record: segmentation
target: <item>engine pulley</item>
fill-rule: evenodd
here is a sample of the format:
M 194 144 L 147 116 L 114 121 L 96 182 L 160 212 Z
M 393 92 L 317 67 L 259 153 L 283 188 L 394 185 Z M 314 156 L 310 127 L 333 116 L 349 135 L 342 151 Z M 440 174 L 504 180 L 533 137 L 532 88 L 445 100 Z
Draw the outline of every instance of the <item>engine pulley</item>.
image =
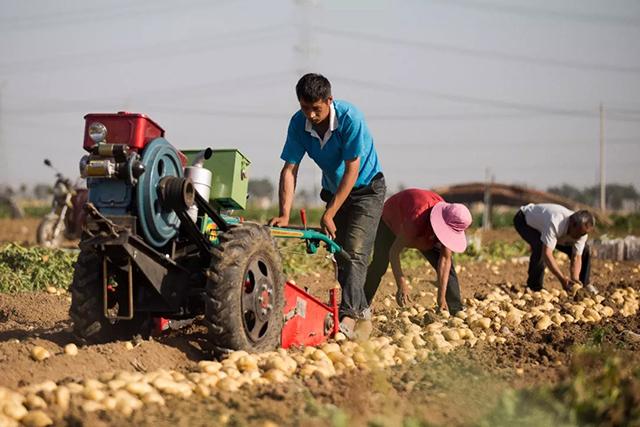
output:
M 176 149 L 167 141 L 163 138 L 156 138 L 145 147 L 141 155 L 141 162 L 144 167 L 144 172 L 140 177 L 136 189 L 136 199 L 138 215 L 141 231 L 147 242 L 156 247 L 161 247 L 168 243 L 177 233 L 181 223 L 173 209 L 162 203 L 160 191 L 160 181 L 166 177 L 183 177 L 182 165 Z

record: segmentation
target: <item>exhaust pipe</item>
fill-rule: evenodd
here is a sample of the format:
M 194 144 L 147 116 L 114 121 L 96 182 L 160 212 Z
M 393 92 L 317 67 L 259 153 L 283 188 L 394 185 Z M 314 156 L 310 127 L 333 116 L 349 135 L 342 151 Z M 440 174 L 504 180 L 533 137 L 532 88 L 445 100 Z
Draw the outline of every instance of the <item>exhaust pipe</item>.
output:
M 194 159 L 191 166 L 185 167 L 184 173 L 185 177 L 190 178 L 196 191 L 206 200 L 209 200 L 212 177 L 212 172 L 204 167 L 205 160 L 209 159 L 213 153 L 212 149 L 208 147 L 204 150 L 198 153 Z M 198 211 L 197 205 L 193 204 L 188 210 L 187 213 L 194 223 L 197 221 Z
M 193 162 L 192 161 L 192 166 L 202 168 L 204 165 L 204 161 L 210 158 L 213 153 L 213 150 L 209 147 L 197 154 Z

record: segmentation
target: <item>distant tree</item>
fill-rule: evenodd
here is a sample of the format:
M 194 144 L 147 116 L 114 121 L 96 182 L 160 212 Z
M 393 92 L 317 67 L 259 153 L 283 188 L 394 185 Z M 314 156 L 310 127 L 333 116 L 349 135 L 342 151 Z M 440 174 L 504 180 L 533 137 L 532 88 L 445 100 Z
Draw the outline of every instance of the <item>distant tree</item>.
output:
M 547 189 L 548 192 L 554 194 L 582 203 L 590 205 L 594 203 L 593 195 L 589 194 L 585 194 L 586 190 L 581 190 L 574 186 L 567 184 L 562 184 L 561 186 L 551 187 Z
M 565 184 L 557 187 L 550 187 L 547 191 L 551 193 L 560 195 L 581 203 L 593 206 L 597 206 L 599 200 L 600 186 L 595 186 L 587 187 L 581 190 L 571 185 Z M 606 203 L 608 208 L 617 210 L 622 208 L 624 200 L 629 200 L 636 201 L 640 200 L 640 195 L 633 185 L 609 184 L 606 187 Z
M 640 195 L 632 185 L 610 184 L 606 186 L 606 203 L 609 208 L 616 210 L 622 209 L 624 199 L 625 200 L 631 200 L 636 201 L 640 199 Z M 594 194 L 599 194 L 599 187 L 594 187 L 592 190 Z
M 274 186 L 270 180 L 266 178 L 261 179 L 253 180 L 250 179 L 248 185 L 248 192 L 251 197 L 256 198 L 265 198 L 272 199 L 274 194 Z
M 51 185 L 45 184 L 36 184 L 33 189 L 34 196 L 38 199 L 46 199 L 51 193 L 52 195 L 52 189 Z

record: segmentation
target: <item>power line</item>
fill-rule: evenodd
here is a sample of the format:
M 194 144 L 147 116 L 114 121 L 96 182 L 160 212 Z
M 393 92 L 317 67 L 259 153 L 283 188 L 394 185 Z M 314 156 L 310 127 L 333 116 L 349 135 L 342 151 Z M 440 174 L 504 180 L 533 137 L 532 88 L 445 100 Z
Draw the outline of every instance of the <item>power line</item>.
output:
M 160 59 L 164 60 L 169 56 L 173 57 L 217 49 L 221 49 L 249 44 L 254 47 L 256 42 L 264 42 L 271 39 L 282 37 L 279 33 L 286 27 L 286 23 L 280 23 L 251 30 L 241 30 L 207 36 L 208 40 L 203 40 L 203 36 L 168 42 L 163 42 L 134 48 L 116 49 L 57 55 L 53 57 L 32 59 L 20 61 L 0 63 L 0 73 L 4 75 L 15 73 L 36 72 L 49 72 L 56 69 L 74 69 L 88 67 L 102 67 L 125 63 L 131 63 L 148 59 Z M 96 55 L 100 56 L 98 60 L 86 60 Z
M 486 98 L 473 97 L 469 96 L 436 91 L 422 88 L 410 88 L 384 83 L 334 76 L 332 80 L 341 81 L 356 86 L 398 93 L 407 93 L 415 95 L 424 95 L 436 98 L 445 99 L 453 102 L 474 105 L 486 106 L 532 113 L 569 116 L 570 117 L 579 117 L 590 118 L 599 116 L 596 110 L 584 109 L 576 109 L 558 108 L 544 105 L 523 103 Z M 610 117 L 611 120 L 620 121 L 637 121 L 637 119 L 628 119 L 620 117 Z
M 4 32 L 14 30 L 40 30 L 44 28 L 67 27 L 74 24 L 96 26 L 98 22 L 120 19 L 141 19 L 153 14 L 163 14 L 189 10 L 189 8 L 198 8 L 214 6 L 219 6 L 225 3 L 235 3 L 231 0 L 213 2 L 209 0 L 199 0 L 201 1 L 177 2 L 173 2 L 163 5 L 159 1 L 139 2 L 128 2 L 115 8 L 111 5 L 108 7 L 77 10 L 73 9 L 62 12 L 55 12 L 24 17 L 14 16 L 0 21 L 0 30 Z
M 582 70 L 636 74 L 640 74 L 640 67 L 634 66 L 622 66 L 611 64 L 606 64 L 548 58 L 541 58 L 499 51 L 474 49 L 454 45 L 431 42 L 410 40 L 389 36 L 384 36 L 376 34 L 368 34 L 344 30 L 328 29 L 324 27 L 314 26 L 314 31 L 326 35 L 347 38 L 360 41 L 421 49 L 445 52 L 491 60 L 499 60 L 546 66 L 558 67 Z
M 151 98 L 171 97 L 172 101 L 183 98 L 190 93 L 202 94 L 212 90 L 211 95 L 216 95 L 249 89 L 256 86 L 261 87 L 268 84 L 272 85 L 291 73 L 287 70 L 283 70 L 252 75 L 238 76 L 232 78 L 177 87 L 147 90 L 138 92 L 129 92 L 126 96 L 130 99 L 140 99 L 147 100 Z M 60 114 L 85 112 L 88 107 L 94 111 L 101 109 L 109 111 L 116 111 L 122 108 L 123 95 L 90 99 L 48 99 L 39 101 L 37 105 L 32 105 L 4 110 L 8 114 Z
M 425 141 L 409 141 L 391 142 L 387 143 L 376 141 L 376 146 L 381 147 L 405 147 L 410 148 L 423 147 L 431 149 L 435 146 L 445 144 L 451 147 L 451 150 L 456 150 L 460 147 L 489 147 L 512 148 L 515 150 L 522 150 L 523 148 L 538 149 L 542 149 L 551 144 L 556 148 L 561 148 L 565 146 L 582 146 L 592 148 L 597 142 L 585 139 L 580 140 L 576 139 L 566 140 L 562 139 L 556 140 L 515 140 L 497 141 L 477 140 L 473 139 L 465 140 L 448 140 L 425 138 Z M 636 138 L 613 138 L 607 139 L 607 144 L 612 145 L 625 145 L 627 144 L 640 146 L 640 137 Z
M 518 5 L 512 3 L 508 4 L 485 1 L 455 0 L 430 0 L 448 6 L 468 8 L 487 13 L 495 13 L 495 12 L 534 18 L 544 18 L 565 21 L 571 21 L 584 23 L 636 27 L 640 27 L 640 17 L 631 15 L 632 16 L 611 15 L 588 13 L 572 11 L 569 12 Z

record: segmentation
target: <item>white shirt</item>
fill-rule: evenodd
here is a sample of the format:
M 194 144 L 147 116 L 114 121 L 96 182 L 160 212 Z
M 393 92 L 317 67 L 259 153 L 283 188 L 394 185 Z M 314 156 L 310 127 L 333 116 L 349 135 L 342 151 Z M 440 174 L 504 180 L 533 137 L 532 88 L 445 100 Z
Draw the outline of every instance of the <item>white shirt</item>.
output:
M 532 203 L 519 208 L 524 213 L 526 224 L 535 229 L 541 233 L 541 240 L 544 245 L 552 249 L 558 244 L 563 245 L 573 245 L 573 254 L 581 255 L 583 251 L 589 235 L 585 235 L 576 240 L 568 235 L 569 218 L 574 212 L 558 204 L 532 204 Z
M 320 137 L 313 127 L 311 122 L 307 118 L 305 124 L 305 131 L 310 133 L 311 135 L 319 140 L 321 149 L 331 137 L 333 132 L 338 128 L 338 123 L 333 102 L 331 102 L 330 106 L 329 125 L 329 129 L 325 133 L 323 138 Z

